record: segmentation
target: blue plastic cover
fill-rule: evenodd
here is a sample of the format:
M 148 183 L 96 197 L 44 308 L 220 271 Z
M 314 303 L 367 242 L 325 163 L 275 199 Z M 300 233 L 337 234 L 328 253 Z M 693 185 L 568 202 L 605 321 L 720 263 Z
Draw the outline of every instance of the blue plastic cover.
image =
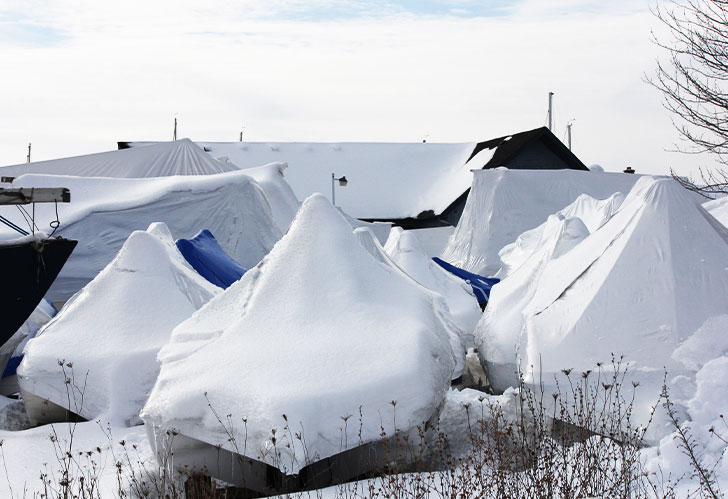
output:
M 471 285 L 473 291 L 477 298 L 479 303 L 488 303 L 490 292 L 493 285 L 501 281 L 497 278 L 488 278 L 466 271 L 444 261 L 437 257 L 432 257 L 433 261 L 449 272 L 464 280 Z
M 242 277 L 246 270 L 225 253 L 209 230 L 205 229 L 190 239 L 177 239 L 176 244 L 178 249 L 189 264 L 201 275 L 210 282 L 222 288 L 227 288 Z

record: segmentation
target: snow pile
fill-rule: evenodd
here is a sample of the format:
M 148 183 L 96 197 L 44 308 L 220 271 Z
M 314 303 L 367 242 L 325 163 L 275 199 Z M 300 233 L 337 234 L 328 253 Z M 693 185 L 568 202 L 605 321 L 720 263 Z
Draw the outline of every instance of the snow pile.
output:
M 581 194 L 588 194 L 593 197 L 603 199 L 616 192 L 628 192 L 640 176 L 612 173 L 594 174 L 590 172 L 571 170 L 511 170 L 502 168 L 474 172 L 473 184 L 462 215 L 455 231 L 441 255 L 443 260 L 456 266 L 484 276 L 493 276 L 500 267 L 499 251 L 505 246 L 515 241 L 518 235 L 543 223 L 547 217 L 573 202 Z
M 236 170 L 234 166 L 223 164 L 207 154 L 197 145 L 188 139 L 183 139 L 175 141 L 158 143 L 137 148 L 118 150 L 66 158 L 0 167 L 0 175 L 4 176 L 17 177 L 27 174 L 63 175 L 89 177 L 138 178 L 163 177 L 178 175 L 207 175 Z
M 99 275 L 71 300 L 51 322 L 26 346 L 24 359 L 18 370 L 20 386 L 24 391 L 48 400 L 88 419 L 103 417 L 122 424 L 137 424 L 139 411 L 154 383 L 159 368 L 156 359 L 157 352 L 169 339 L 172 329 L 220 291 L 193 270 L 178 251 L 165 224 L 153 224 L 146 232 L 138 231 L 132 233 L 116 257 Z M 75 377 L 75 384 L 66 385 L 65 377 Z M 65 374 L 59 360 L 65 361 Z M 71 390 L 69 406 L 67 390 Z
M 395 227 L 391 232 L 384 249 L 395 264 L 421 285 L 435 292 L 444 298 L 451 314 L 460 329 L 469 335 L 473 330 L 483 314 L 477 300 L 468 284 L 443 269 L 426 255 L 414 233 Z
M 602 226 L 590 234 L 578 218 L 551 217 L 543 227 L 539 244 L 529 257 L 503 281 L 493 288 L 488 309 L 475 332 L 496 390 L 516 383 L 515 366 L 519 366 L 528 382 L 540 374 L 547 380 L 567 367 L 582 371 L 593 369 L 597 362 L 608 362 L 612 353 L 626 356 L 631 371 L 652 371 L 660 379 L 663 367 L 678 373 L 683 367 L 671 357 L 673 350 L 708 318 L 725 312 L 728 308 L 728 232 L 694 201 L 693 197 L 672 180 L 642 177 L 628 194 L 618 211 Z M 567 250 L 556 251 L 565 238 L 569 239 Z
M 13 376 L 25 346 L 30 339 L 57 314 L 57 311 L 51 303 L 44 299 L 42 299 L 25 322 L 7 342 L 0 347 L 0 369 L 3 369 L 2 374 L 2 378 Z M 0 386 L 5 395 L 11 394 L 5 391 L 5 386 Z
M 190 238 L 203 228 L 211 231 L 224 251 L 245 268 L 256 265 L 281 236 L 281 232 L 273 218 L 267 197 L 257 182 L 243 172 L 236 171 L 217 175 L 164 177 L 151 179 L 122 179 L 69 177 L 49 175 L 24 175 L 13 182 L 13 187 L 68 187 L 71 191 L 72 203 L 59 203 L 57 207 L 61 224 L 55 234 L 79 241 L 77 246 L 46 296 L 53 301 L 65 300 L 91 280 L 110 262 L 133 231 L 146 229 L 152 222 L 165 222 L 175 237 Z M 55 205 L 51 204 L 40 204 L 35 207 L 36 223 L 42 230 L 56 219 Z M 15 206 L 0 207 L 0 213 L 22 227 L 26 223 Z M 8 228 L 0 229 L 0 239 L 13 238 L 16 234 Z
M 288 232 L 261 263 L 174 330 L 170 343 L 160 351 L 161 372 L 141 416 L 158 437 L 172 427 L 183 435 L 235 452 L 245 448 L 244 454 L 294 473 L 314 459 L 323 459 L 344 450 L 344 442 L 359 442 L 358 412 L 362 412 L 361 443 L 379 440 L 382 429 L 390 436 L 396 427 L 405 430 L 431 418 L 443 400 L 455 365 L 447 331 L 435 315 L 431 300 L 400 274 L 376 261 L 358 242 L 349 225 L 321 194 L 306 199 Z M 232 441 L 214 413 L 248 420 L 246 425 L 232 425 Z M 306 446 L 280 429 L 287 421 L 291 429 L 304 432 Z M 346 435 L 342 435 L 342 418 L 353 416 Z M 283 453 L 279 459 L 274 456 L 274 448 Z
M 453 317 L 446 298 L 436 290 L 424 286 L 401 268 L 382 247 L 372 231 L 366 227 L 354 229 L 354 234 L 363 248 L 373 256 L 377 261 L 398 273 L 416 288 L 429 297 L 432 302 L 436 315 L 450 335 L 450 343 L 456 361 L 456 365 L 452 376 L 454 380 L 462 376 L 465 368 L 465 360 L 467 347 L 473 343 L 472 333 L 481 313 L 467 315 L 467 305 L 465 305 L 464 315 L 459 321 Z M 402 229 L 396 228 L 391 231 L 397 239 Z M 463 328 L 460 322 L 465 323 Z M 436 281 L 436 277 L 430 280 Z M 456 291 L 456 300 L 458 295 Z
M 728 228 L 728 196 L 726 196 L 703 203 L 703 207 L 715 218 L 722 224 Z

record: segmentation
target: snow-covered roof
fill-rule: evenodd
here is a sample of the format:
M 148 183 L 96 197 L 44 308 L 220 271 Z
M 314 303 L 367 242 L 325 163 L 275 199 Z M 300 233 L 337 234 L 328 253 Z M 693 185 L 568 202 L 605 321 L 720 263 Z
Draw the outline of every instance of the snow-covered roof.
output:
M 93 419 L 102 416 L 122 424 L 139 424 L 138 414 L 155 382 L 159 368 L 156 359 L 157 352 L 169 339 L 173 328 L 188 317 L 222 289 L 211 284 L 190 267 L 177 249 L 167 227 L 163 224 L 154 224 L 146 231 L 136 231 L 131 234 L 112 262 L 66 305 L 50 324 L 28 343 L 19 371 L 19 384 L 24 391 L 48 400 L 87 419 Z M 76 385 L 66 385 L 65 379 L 74 376 Z M 73 367 L 59 366 L 59 358 Z
M 185 436 L 260 460 L 293 474 L 311 462 L 337 454 L 347 447 L 379 440 L 383 431 L 392 436 L 395 427 L 407 432 L 433 417 L 447 392 L 455 364 L 446 326 L 437 318 L 430 296 L 393 269 L 375 260 L 359 243 L 349 224 L 321 194 L 306 199 L 288 232 L 260 264 L 174 329 L 170 342 L 160 351 L 161 373 L 141 415 L 146 425 L 158 434 L 173 428 Z M 247 423 L 225 427 L 215 415 L 224 414 L 237 421 L 244 417 Z M 361 420 L 347 426 L 348 435 L 342 435 L 342 419 L 361 414 Z M 284 425 L 306 434 L 302 442 L 281 429 Z
M 58 216 L 61 224 L 55 234 L 79 241 L 77 246 L 49 291 L 49 297 L 54 301 L 67 299 L 87 283 L 110 262 L 133 231 L 146 229 L 152 222 L 166 222 L 174 237 L 190 238 L 205 227 L 212 232 L 223 249 L 237 262 L 247 268 L 256 265 L 281 236 L 282 232 L 276 223 L 265 193 L 259 184 L 244 171 L 232 171 L 213 175 L 160 177 L 139 179 L 79 177 L 28 174 L 15 179 L 12 186 L 25 187 L 66 187 L 71 190 L 72 202 L 57 204 Z M 50 232 L 49 224 L 56 219 L 56 205 L 46 203 L 35 206 L 36 223 L 40 229 Z M 20 211 L 14 206 L 0 206 L 1 214 L 23 228 L 28 226 Z M 0 228 L 0 239 L 14 238 L 17 234 L 2 224 Z
M 225 172 L 237 169 L 232 166 L 223 164 L 204 152 L 200 147 L 188 139 L 182 139 L 177 141 L 156 143 L 132 149 L 118 150 L 66 158 L 0 167 L 0 176 L 15 177 L 30 173 L 41 174 L 92 177 L 136 178 L 161 177 L 176 175 L 205 175 Z
M 474 171 L 473 185 L 460 220 L 442 255 L 442 259 L 459 267 L 484 276 L 493 276 L 501 267 L 498 253 L 504 246 L 515 241 L 519 234 L 544 222 L 550 214 L 555 213 L 571 203 L 581 194 L 585 193 L 597 198 L 605 198 L 616 192 L 627 192 L 640 177 L 626 174 L 567 170 L 512 170 L 503 168 Z

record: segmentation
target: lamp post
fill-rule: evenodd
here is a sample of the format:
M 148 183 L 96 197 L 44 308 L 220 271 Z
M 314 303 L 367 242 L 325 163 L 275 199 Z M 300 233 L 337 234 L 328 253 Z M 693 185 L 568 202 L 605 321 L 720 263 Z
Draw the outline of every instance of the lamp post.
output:
M 335 181 L 338 181 L 341 187 L 345 187 L 348 183 L 348 182 L 345 176 L 339 177 L 341 178 L 336 178 L 334 173 L 332 173 L 331 176 L 331 185 L 332 199 L 332 203 L 335 207 Z

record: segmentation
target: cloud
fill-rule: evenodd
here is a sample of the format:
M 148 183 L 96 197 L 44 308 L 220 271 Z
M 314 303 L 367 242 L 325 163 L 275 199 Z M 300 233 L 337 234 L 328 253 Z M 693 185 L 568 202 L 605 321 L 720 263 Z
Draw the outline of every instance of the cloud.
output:
M 27 3 L 26 14 L 38 25 L 65 30 L 64 42 L 33 48 L 15 45 L 0 51 L 0 64 L 14 77 L 6 79 L 0 101 L 0 165 L 23 161 L 26 144 L 33 141 L 36 160 L 113 149 L 117 140 L 168 140 L 174 115 L 180 118 L 180 134 L 201 140 L 235 140 L 244 124 L 248 140 L 339 140 L 418 141 L 429 134 L 429 141 L 459 141 L 482 140 L 544 125 L 548 90 L 556 92 L 556 134 L 563 139 L 567 120 L 574 119 L 575 152 L 587 163 L 597 163 L 618 171 L 629 165 L 639 170 L 665 174 L 670 166 L 688 172 L 695 158 L 666 154 L 676 137 L 655 91 L 641 81 L 653 65 L 657 48 L 648 41 L 652 19 L 648 9 L 623 0 L 612 2 L 557 0 L 547 7 L 535 0 L 489 3 L 492 12 L 468 16 L 481 2 L 462 0 L 432 2 L 254 1 L 223 0 L 207 3 L 189 0 L 129 1 L 112 10 L 96 0 L 75 0 L 73 10 L 64 2 Z M 337 9 L 349 15 L 317 16 L 310 13 Z

